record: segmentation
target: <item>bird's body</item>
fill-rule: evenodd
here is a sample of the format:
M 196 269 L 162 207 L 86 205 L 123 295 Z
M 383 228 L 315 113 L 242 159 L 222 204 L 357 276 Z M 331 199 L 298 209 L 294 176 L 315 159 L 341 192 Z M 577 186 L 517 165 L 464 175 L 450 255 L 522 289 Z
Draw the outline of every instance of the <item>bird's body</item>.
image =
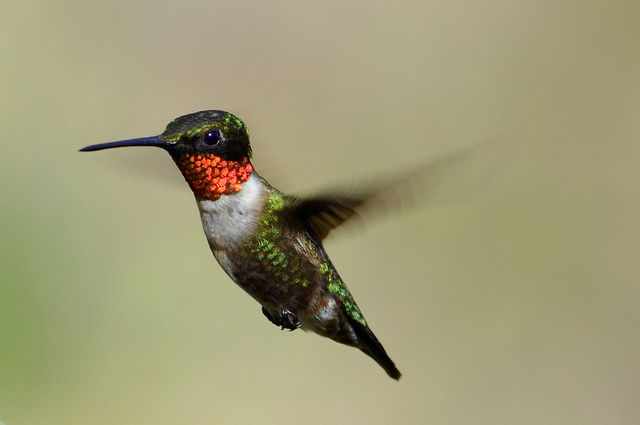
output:
M 304 199 L 282 193 L 257 174 L 250 161 L 251 153 L 248 134 L 243 122 L 225 111 L 203 111 L 181 117 L 171 122 L 160 136 L 91 146 L 82 150 L 96 150 L 124 146 L 158 146 L 169 152 L 194 193 L 201 217 L 204 231 L 214 256 L 231 279 L 261 304 L 264 315 L 272 322 L 283 329 L 303 329 L 358 348 L 378 362 L 392 378 L 399 379 L 401 375 L 368 325 L 349 291 L 329 259 L 321 243 L 330 231 L 354 215 L 354 209 L 365 200 L 365 196 L 348 198 L 326 196 Z
M 227 274 L 241 287 L 261 304 L 267 317 L 278 325 L 292 330 L 299 327 L 350 345 L 357 340 L 352 322 L 367 325 L 348 290 L 340 278 L 319 241 L 315 241 L 301 228 L 283 228 L 285 222 L 291 221 L 287 207 L 287 196 L 271 186 L 254 171 L 249 179 L 231 201 L 222 197 L 216 201 L 197 199 L 204 228 L 213 254 Z

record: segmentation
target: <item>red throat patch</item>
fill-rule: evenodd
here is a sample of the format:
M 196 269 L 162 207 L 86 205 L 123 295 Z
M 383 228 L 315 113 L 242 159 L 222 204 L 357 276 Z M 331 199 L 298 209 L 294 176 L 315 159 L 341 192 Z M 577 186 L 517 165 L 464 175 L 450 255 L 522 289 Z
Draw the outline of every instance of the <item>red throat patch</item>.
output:
M 248 180 L 253 169 L 252 165 L 246 157 L 239 161 L 226 161 L 212 154 L 200 154 L 190 155 L 191 154 L 173 159 L 196 196 L 206 199 L 217 200 L 222 194 L 229 195 L 238 192 L 242 189 L 242 184 Z

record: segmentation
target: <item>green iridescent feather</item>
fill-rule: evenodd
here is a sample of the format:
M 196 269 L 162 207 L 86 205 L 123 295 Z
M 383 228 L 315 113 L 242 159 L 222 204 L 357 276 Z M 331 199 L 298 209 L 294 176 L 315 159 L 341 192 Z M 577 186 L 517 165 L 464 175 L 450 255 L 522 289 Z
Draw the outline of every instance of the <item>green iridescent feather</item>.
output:
M 277 280 L 277 284 L 285 287 L 292 284 L 304 287 L 312 286 L 319 270 L 326 280 L 329 292 L 337 296 L 343 305 L 348 316 L 363 326 L 367 326 L 365 319 L 346 286 L 331 263 L 325 255 L 321 255 L 314 241 L 307 237 L 302 240 L 311 255 L 317 261 L 319 268 L 309 266 L 308 259 L 298 254 L 289 247 L 284 246 L 283 236 L 281 230 L 283 225 L 281 222 L 289 201 L 296 202 L 282 193 L 277 192 L 268 195 L 262 215 L 257 224 L 256 233 L 245 242 L 246 246 L 259 261 L 266 272 Z
M 228 135 L 237 134 L 248 136 L 249 132 L 244 122 L 232 114 L 222 111 L 202 111 L 200 112 L 177 118 L 167 125 L 163 134 L 164 140 L 171 142 L 176 142 L 183 138 L 187 138 L 195 136 L 214 129 L 219 129 Z

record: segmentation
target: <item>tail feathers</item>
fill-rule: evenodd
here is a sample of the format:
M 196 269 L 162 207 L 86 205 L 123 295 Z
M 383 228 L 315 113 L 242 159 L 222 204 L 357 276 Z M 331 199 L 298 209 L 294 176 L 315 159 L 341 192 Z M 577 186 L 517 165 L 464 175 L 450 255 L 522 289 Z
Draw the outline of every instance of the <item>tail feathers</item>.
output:
M 359 341 L 358 348 L 377 362 L 386 372 L 390 377 L 398 381 L 402 375 L 388 355 L 379 341 L 370 329 L 357 322 L 353 321 L 352 325 L 355 331 Z

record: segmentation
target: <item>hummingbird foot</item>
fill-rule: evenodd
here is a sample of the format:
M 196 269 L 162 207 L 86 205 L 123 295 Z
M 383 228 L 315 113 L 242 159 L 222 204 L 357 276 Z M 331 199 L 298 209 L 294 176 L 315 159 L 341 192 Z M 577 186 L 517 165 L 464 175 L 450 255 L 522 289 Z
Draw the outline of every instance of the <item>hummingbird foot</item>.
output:
M 288 310 L 282 310 L 281 315 L 282 313 L 281 330 L 288 329 L 292 331 L 300 327 L 301 325 L 296 315 Z
M 280 310 L 279 314 L 274 314 L 263 307 L 262 306 L 262 311 L 265 316 L 274 324 L 281 327 L 282 330 L 287 329 L 291 331 L 297 329 L 301 326 L 299 321 L 296 315 L 290 311 L 284 309 Z

